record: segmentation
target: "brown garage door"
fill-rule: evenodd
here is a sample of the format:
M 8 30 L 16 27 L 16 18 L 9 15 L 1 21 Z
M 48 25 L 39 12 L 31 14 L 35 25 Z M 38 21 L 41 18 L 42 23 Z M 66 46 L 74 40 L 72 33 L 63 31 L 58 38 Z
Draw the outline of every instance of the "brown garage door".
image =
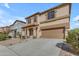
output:
M 45 38 L 52 38 L 59 39 L 63 39 L 64 37 L 64 28 L 57 28 L 59 29 L 55 28 L 57 29 L 48 29 L 42 30 L 42 37 Z

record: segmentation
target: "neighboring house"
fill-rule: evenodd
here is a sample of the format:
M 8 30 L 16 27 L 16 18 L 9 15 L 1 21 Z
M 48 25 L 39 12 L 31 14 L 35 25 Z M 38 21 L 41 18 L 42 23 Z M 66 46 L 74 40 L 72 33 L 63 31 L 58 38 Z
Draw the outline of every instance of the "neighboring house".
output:
M 0 27 L 0 33 L 9 33 L 10 29 L 9 30 L 9 26 L 4 26 L 6 27 Z
M 27 39 L 28 37 L 31 38 L 29 37 L 37 38 L 41 38 L 39 37 L 46 38 L 51 38 L 60 39 L 64 39 L 67 35 L 68 31 L 70 28 L 70 19 L 71 5 L 70 3 L 66 3 L 62 4 L 53 8 L 52 8 L 40 13 L 39 12 L 34 14 L 30 16 L 25 18 L 27 23 L 28 24 L 24 27 L 23 28 L 25 31 Z
M 14 38 L 18 37 L 19 35 L 23 35 L 21 33 L 22 29 L 21 29 L 26 23 L 22 21 L 18 20 L 16 20 L 11 26 L 10 24 L 10 29 L 9 36 L 13 37 Z

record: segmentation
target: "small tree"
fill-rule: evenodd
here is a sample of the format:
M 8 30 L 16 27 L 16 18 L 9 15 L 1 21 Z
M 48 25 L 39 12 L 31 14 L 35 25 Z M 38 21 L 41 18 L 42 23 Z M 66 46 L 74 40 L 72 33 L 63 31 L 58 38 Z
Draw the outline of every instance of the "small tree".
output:
M 77 48 L 79 48 L 79 29 L 78 28 L 76 29 L 71 30 L 68 34 L 68 37 L 66 38 L 66 42 L 70 44 L 71 46 L 72 44 L 72 47 L 76 49 Z

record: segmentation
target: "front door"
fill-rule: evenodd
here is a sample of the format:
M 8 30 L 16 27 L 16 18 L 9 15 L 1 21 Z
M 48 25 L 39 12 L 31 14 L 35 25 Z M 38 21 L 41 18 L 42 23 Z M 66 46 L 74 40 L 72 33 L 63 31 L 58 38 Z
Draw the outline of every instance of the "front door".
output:
M 33 29 L 31 29 L 33 28 L 29 29 L 29 35 L 32 36 L 33 36 Z

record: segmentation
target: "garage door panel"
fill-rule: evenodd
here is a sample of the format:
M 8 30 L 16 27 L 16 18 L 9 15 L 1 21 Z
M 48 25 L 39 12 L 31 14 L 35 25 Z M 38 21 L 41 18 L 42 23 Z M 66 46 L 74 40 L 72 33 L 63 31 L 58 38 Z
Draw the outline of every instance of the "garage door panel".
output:
M 63 28 L 61 29 L 52 29 L 46 30 L 42 30 L 42 37 L 47 38 L 55 38 L 60 39 L 64 38 L 64 31 L 63 33 L 64 29 Z

